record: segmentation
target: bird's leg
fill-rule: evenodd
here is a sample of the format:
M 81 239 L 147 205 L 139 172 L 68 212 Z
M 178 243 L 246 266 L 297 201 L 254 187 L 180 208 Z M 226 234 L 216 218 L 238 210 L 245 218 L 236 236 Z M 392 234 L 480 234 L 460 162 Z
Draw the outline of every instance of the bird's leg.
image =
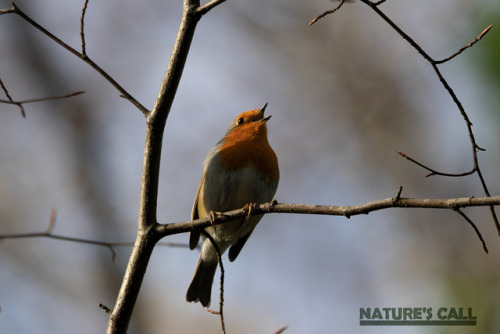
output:
M 244 211 L 247 211 L 247 215 L 245 219 L 247 222 L 252 215 L 252 211 L 256 209 L 257 205 L 256 203 L 248 203 L 250 204 L 246 204 L 243 208 Z
M 214 229 L 214 232 L 216 232 L 216 223 L 215 225 L 216 217 L 216 212 L 214 210 L 210 210 L 209 214 L 209 218 L 210 222 Z

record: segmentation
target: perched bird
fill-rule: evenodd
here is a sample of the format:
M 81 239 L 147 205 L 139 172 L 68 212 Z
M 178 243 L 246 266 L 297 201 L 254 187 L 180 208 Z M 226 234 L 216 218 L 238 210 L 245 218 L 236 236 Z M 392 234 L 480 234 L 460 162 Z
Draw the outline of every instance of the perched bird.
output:
M 201 179 L 192 209 L 192 220 L 206 217 L 215 212 L 223 212 L 240 208 L 252 203 L 259 204 L 271 201 L 276 191 L 279 180 L 279 174 L 278 161 L 275 153 L 268 142 L 266 125 L 271 116 L 263 118 L 267 103 L 260 109 L 252 110 L 242 113 L 232 121 L 225 135 L 209 152 L 205 160 Z M 186 294 L 186 301 L 191 302 L 200 301 L 204 307 L 208 307 L 210 303 L 213 280 L 218 263 L 218 256 L 215 248 L 209 239 L 203 236 L 201 252 L 194 276 Z M 209 227 L 204 230 L 210 234 L 218 246 L 221 255 L 230 247 L 228 257 L 231 262 L 235 260 L 250 235 L 263 215 L 255 215 L 227 223 Z M 190 235 L 189 245 L 191 249 L 197 248 L 201 232 L 192 231 Z

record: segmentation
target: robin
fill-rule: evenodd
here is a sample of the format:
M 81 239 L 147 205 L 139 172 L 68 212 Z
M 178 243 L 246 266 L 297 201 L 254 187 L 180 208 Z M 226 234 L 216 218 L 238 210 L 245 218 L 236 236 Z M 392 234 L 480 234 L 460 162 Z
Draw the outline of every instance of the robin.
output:
M 266 125 L 271 116 L 263 118 L 267 103 L 260 109 L 252 110 L 242 113 L 232 121 L 225 135 L 209 152 L 204 162 L 203 172 L 192 209 L 192 220 L 206 217 L 216 212 L 223 212 L 240 208 L 252 203 L 264 203 L 272 200 L 277 188 L 279 180 L 279 174 L 278 161 L 275 153 L 268 142 Z M 210 305 L 212 285 L 218 262 L 217 251 L 209 239 L 203 236 L 201 252 L 194 276 L 186 294 L 186 301 L 191 302 L 200 302 L 205 308 Z M 254 229 L 263 216 L 256 215 L 216 226 L 211 226 L 205 229 L 212 237 L 217 244 L 221 255 L 230 247 L 228 257 L 231 262 L 235 260 Z M 189 245 L 192 250 L 197 247 L 201 232 L 194 231 L 190 235 Z

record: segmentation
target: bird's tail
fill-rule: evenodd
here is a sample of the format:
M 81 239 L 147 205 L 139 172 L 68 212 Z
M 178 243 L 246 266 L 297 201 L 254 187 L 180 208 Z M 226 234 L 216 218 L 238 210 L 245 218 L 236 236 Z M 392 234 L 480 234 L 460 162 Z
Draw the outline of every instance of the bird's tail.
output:
M 188 302 L 200 302 L 204 307 L 208 307 L 210 305 L 212 285 L 218 262 L 208 261 L 202 258 L 201 254 L 200 256 L 193 279 L 187 291 L 186 298 Z

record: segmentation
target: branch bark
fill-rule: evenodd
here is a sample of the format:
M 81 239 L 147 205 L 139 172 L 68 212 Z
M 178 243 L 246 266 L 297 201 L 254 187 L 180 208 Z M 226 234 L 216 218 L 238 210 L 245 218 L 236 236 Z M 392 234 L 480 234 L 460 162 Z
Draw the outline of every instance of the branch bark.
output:
M 256 215 L 272 213 L 309 214 L 321 215 L 344 216 L 348 218 L 355 215 L 368 214 L 375 211 L 391 208 L 419 208 L 456 210 L 460 208 L 482 206 L 495 206 L 500 205 L 500 196 L 484 197 L 473 197 L 438 199 L 412 198 L 398 198 L 397 196 L 392 198 L 387 198 L 353 206 L 335 206 L 303 204 L 291 204 L 281 203 L 277 204 L 269 203 L 261 204 L 252 209 L 250 215 Z M 199 229 L 208 227 L 214 224 L 220 224 L 241 218 L 246 216 L 250 213 L 243 208 L 222 213 L 216 213 L 213 221 L 208 217 L 192 221 L 188 221 L 166 224 L 159 224 L 156 228 L 160 238 L 170 235 L 188 232 Z
M 403 153 L 398 152 L 401 156 L 431 172 L 427 176 L 437 175 L 451 177 L 461 177 L 474 174 L 477 174 L 483 189 L 486 196 L 491 196 L 488 187 L 480 169 L 477 151 L 486 151 L 477 144 L 472 128 L 472 124 L 462 104 L 453 90 L 444 77 L 439 69 L 438 65 L 442 64 L 451 60 L 460 54 L 466 49 L 470 48 L 485 36 L 491 30 L 492 24 L 481 32 L 481 34 L 468 44 L 464 46 L 452 55 L 441 60 L 437 60 L 432 57 L 412 38 L 406 33 L 393 21 L 383 12 L 378 7 L 386 1 L 384 0 L 377 1 L 367 0 L 359 0 L 363 3 L 367 5 L 419 53 L 431 66 L 442 84 L 456 105 L 466 124 L 467 129 L 471 145 L 473 162 L 473 167 L 468 171 L 460 173 L 449 173 L 437 171 L 419 162 Z M 325 16 L 333 13 L 339 9 L 345 1 L 341 1 L 337 7 L 331 10 L 325 12 L 311 21 L 310 25 L 314 23 Z M 498 233 L 500 236 L 500 224 L 493 206 L 490 206 L 490 211 Z
M 161 225 L 156 225 L 156 233 L 159 239 L 170 235 L 188 232 L 231 221 L 250 215 L 255 215 L 273 213 L 310 214 L 321 215 L 344 216 L 348 218 L 355 215 L 366 214 L 375 211 L 391 208 L 413 208 L 446 209 L 457 212 L 471 225 L 482 244 L 484 251 L 488 253 L 486 244 L 480 232 L 473 222 L 460 210 L 461 208 L 477 206 L 487 206 L 492 207 L 500 204 L 500 196 L 486 197 L 472 197 L 460 198 L 438 199 L 400 198 L 401 187 L 398 194 L 394 197 L 352 206 L 334 206 L 302 204 L 277 204 L 273 202 L 258 205 L 249 212 L 247 208 L 243 208 L 222 213 L 215 213 L 214 217 L 206 217 L 198 220 L 181 222 Z
M 16 14 L 62 47 L 74 55 L 82 60 L 90 66 L 116 88 L 123 98 L 127 99 L 145 115 L 147 115 L 149 111 L 138 101 L 130 94 L 114 79 L 96 63 L 88 57 L 85 50 L 83 28 L 83 22 L 81 27 L 82 49 L 82 54 L 56 36 L 34 20 L 30 16 L 25 13 L 16 5 L 12 1 L 12 8 L 8 9 L 0 10 L 0 15 L 7 14 Z M 82 13 L 81 23 L 82 22 L 85 13 L 85 9 Z
M 137 237 L 116 302 L 109 320 L 107 333 L 125 333 L 127 329 L 138 294 L 148 265 L 149 260 L 155 245 L 160 238 L 157 232 L 157 201 L 160 165 L 163 136 L 165 126 L 182 74 L 183 70 L 198 21 L 202 15 L 224 1 L 213 1 L 210 6 L 200 11 L 200 0 L 184 0 L 182 17 L 167 69 L 153 110 L 147 114 L 147 124 L 143 163 L 138 228 Z

